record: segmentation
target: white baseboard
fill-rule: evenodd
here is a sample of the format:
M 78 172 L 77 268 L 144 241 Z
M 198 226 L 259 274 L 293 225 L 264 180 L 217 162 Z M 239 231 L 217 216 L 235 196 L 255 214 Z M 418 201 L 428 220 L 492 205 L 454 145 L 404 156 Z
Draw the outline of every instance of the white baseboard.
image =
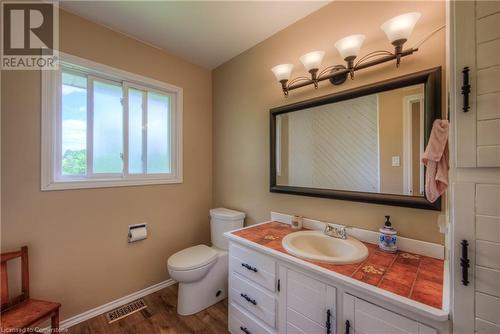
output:
M 173 279 L 169 279 L 159 283 L 146 288 L 115 300 L 84 312 L 64 320 L 60 324 L 60 329 L 66 329 L 77 324 L 109 311 L 114 309 L 120 306 L 145 296 L 153 293 L 176 283 Z

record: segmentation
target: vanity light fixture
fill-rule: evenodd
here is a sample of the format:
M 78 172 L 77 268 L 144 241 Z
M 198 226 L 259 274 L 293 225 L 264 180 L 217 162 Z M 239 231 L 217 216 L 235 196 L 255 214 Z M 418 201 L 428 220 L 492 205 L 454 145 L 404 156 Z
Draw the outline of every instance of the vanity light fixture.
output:
M 353 78 L 354 73 L 353 68 L 354 70 L 354 60 L 358 55 L 363 42 L 365 38 L 365 35 L 358 34 L 356 35 L 351 35 L 343 38 L 336 42 L 335 46 L 343 59 L 347 62 L 347 67 L 350 71 L 351 79 Z
M 314 51 L 306 54 L 300 57 L 299 59 L 302 63 L 306 69 L 311 75 L 311 79 L 313 82 L 316 88 L 317 88 L 317 73 L 319 69 L 321 66 L 325 53 L 324 51 Z
M 403 49 L 403 44 L 407 41 L 413 30 L 417 22 L 421 16 L 421 14 L 417 12 L 412 12 L 410 13 L 402 14 L 387 21 L 381 25 L 381 28 L 385 33 L 387 37 L 391 43 L 395 48 L 395 54 L 400 55 Z M 397 66 L 400 62 L 400 56 L 397 56 Z
M 288 90 L 287 87 L 287 83 L 290 79 L 292 70 L 293 68 L 293 64 L 281 64 L 276 66 L 275 66 L 271 69 L 277 79 L 282 85 L 283 91 Z
M 412 54 L 418 50 L 418 47 L 413 48 L 403 49 L 404 44 L 408 39 L 421 15 L 419 12 L 412 12 L 397 16 L 387 21 L 380 26 L 385 33 L 390 42 L 394 47 L 394 52 L 383 50 L 374 51 L 367 54 L 355 62 L 365 38 L 362 34 L 351 35 L 338 40 L 334 45 L 347 65 L 335 65 L 329 66 L 320 71 L 320 69 L 325 53 L 324 51 L 312 51 L 299 58 L 306 70 L 310 73 L 310 77 L 300 76 L 290 80 L 293 64 L 281 64 L 272 68 L 272 71 L 281 85 L 284 95 L 287 96 L 289 91 L 312 84 L 317 88 L 319 81 L 328 80 L 335 85 L 339 85 L 346 81 L 349 75 L 353 80 L 355 71 L 381 64 L 389 61 L 396 60 L 396 66 L 399 66 L 401 58 Z M 435 33 L 444 27 L 440 27 L 427 36 L 419 45 Z

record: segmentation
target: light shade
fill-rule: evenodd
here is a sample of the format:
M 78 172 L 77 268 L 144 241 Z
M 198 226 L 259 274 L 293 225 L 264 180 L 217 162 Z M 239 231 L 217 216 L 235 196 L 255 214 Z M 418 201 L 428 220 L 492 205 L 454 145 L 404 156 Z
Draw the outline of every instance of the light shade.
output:
M 350 58 L 355 58 L 359 53 L 361 47 L 365 38 L 365 35 L 358 34 L 354 35 L 350 35 L 339 40 L 334 44 L 343 59 Z
M 391 43 L 400 40 L 406 41 L 410 36 L 413 30 L 415 25 L 421 16 L 421 13 L 415 12 L 410 13 L 402 14 L 387 21 L 381 25 L 381 29 L 384 31 L 388 38 Z
M 314 69 L 318 70 L 321 66 L 325 53 L 324 51 L 314 51 L 308 53 L 304 55 L 299 58 L 302 63 L 308 72 L 309 71 Z
M 274 74 L 279 82 L 283 80 L 289 80 L 291 76 L 291 73 L 293 68 L 293 64 L 279 64 L 281 65 L 274 66 L 271 70 Z

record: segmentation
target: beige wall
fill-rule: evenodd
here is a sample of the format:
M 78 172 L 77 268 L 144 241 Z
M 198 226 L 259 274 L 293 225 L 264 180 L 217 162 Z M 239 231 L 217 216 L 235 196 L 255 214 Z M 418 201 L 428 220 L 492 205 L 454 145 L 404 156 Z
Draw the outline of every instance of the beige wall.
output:
M 404 138 L 403 105 L 405 97 L 417 94 L 423 94 L 423 86 L 416 89 L 399 89 L 383 92 L 379 94 L 379 125 L 380 129 L 379 133 L 380 149 L 380 175 L 381 193 L 404 194 L 404 175 L 405 161 L 403 152 L 404 150 Z M 392 166 L 392 156 L 400 156 L 400 166 Z M 416 132 L 417 140 L 415 144 L 419 144 L 418 136 L 420 132 Z M 417 154 L 416 161 L 418 166 L 419 159 Z M 418 176 L 418 167 L 416 170 Z
M 214 206 L 225 206 L 245 211 L 248 216 L 247 222 L 254 223 L 268 219 L 270 210 L 303 215 L 373 230 L 377 229 L 384 223 L 384 214 L 391 214 L 394 225 L 402 236 L 442 243 L 444 239 L 438 230 L 437 222 L 438 212 L 433 211 L 279 194 L 269 192 L 269 108 L 278 106 L 421 70 L 445 65 L 445 31 L 441 31 L 424 44 L 415 55 L 403 59 L 400 68 L 396 69 L 394 63 L 385 64 L 372 69 L 357 72 L 355 80 L 347 82 L 339 87 L 334 87 L 323 81 L 317 91 L 309 87 L 291 92 L 288 99 L 284 98 L 269 68 L 280 63 L 290 62 L 296 65 L 295 76 L 306 73 L 298 59 L 303 53 L 318 49 L 327 51 L 325 64 L 340 63 L 340 59 L 333 45 L 336 40 L 349 34 L 360 33 L 366 34 L 366 43 L 361 49 L 362 54 L 378 49 L 387 49 L 391 47 L 379 26 L 387 19 L 407 11 L 420 11 L 422 16 L 408 45 L 413 45 L 445 22 L 445 2 L 340 2 L 336 1 L 273 36 L 216 69 L 213 74 L 214 106 Z
M 15 249 L 26 244 L 30 251 L 30 283 L 32 297 L 54 300 L 62 303 L 62 318 L 66 318 L 167 279 L 166 259 L 174 252 L 191 245 L 209 241 L 208 211 L 212 202 L 212 117 L 211 72 L 71 14 L 61 12 L 60 43 L 62 51 L 179 86 L 184 88 L 184 184 L 40 192 L 40 73 L 36 71 L 6 71 L 2 73 L 2 136 L 1 140 L 2 148 L 2 222 L 1 233 L 2 251 Z M 128 245 L 126 239 L 127 225 L 147 221 L 150 234 L 148 240 Z

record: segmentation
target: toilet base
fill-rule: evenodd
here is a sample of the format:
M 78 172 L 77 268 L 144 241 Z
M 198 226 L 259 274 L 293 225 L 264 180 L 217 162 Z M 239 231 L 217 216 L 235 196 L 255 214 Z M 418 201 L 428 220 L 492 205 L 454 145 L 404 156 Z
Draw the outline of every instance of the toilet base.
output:
M 220 301 L 227 297 L 228 281 L 227 283 L 228 273 L 228 253 L 225 251 L 217 250 L 218 254 L 216 263 L 212 266 L 206 275 L 199 281 L 188 283 L 183 283 L 179 282 L 178 291 L 177 313 L 180 315 L 190 315 L 199 312 Z

